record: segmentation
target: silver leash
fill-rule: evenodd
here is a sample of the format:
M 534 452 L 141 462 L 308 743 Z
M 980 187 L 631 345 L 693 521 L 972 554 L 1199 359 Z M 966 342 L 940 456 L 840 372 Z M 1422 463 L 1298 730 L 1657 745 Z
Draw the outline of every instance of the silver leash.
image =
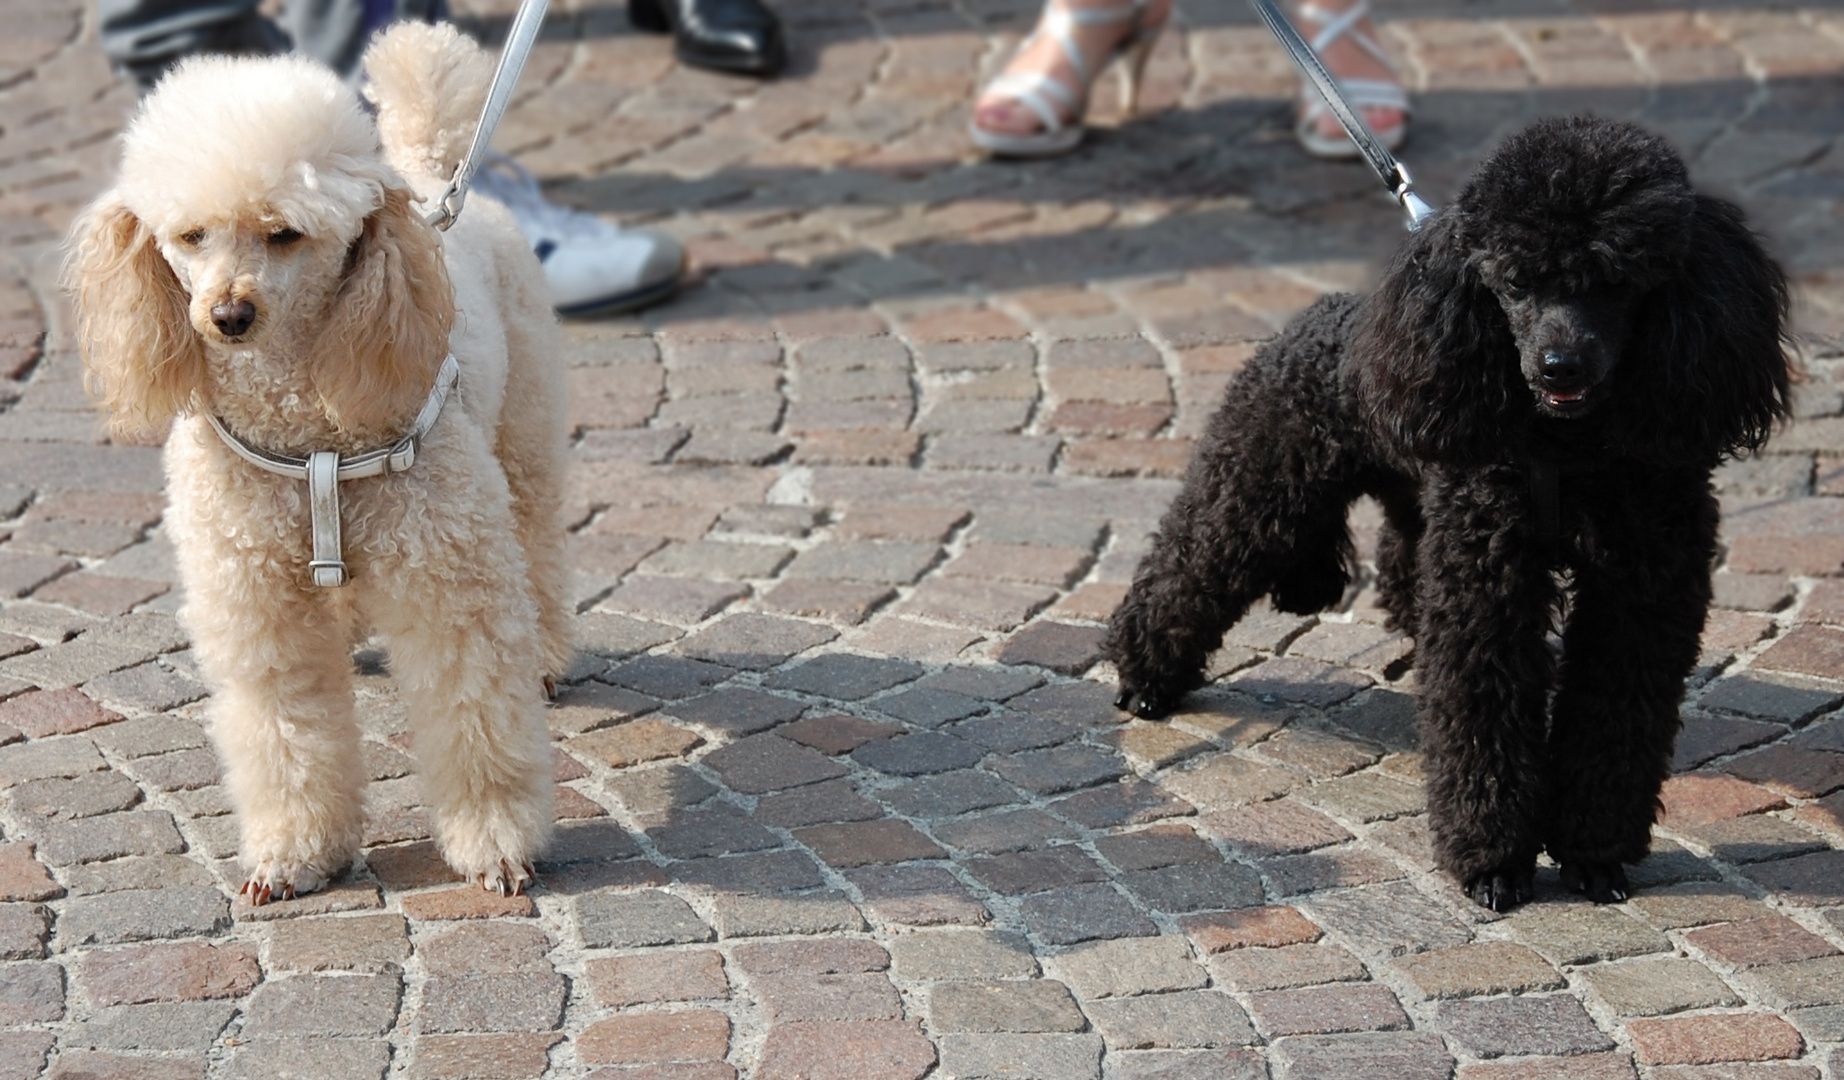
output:
M 1305 41 L 1272 0 L 1249 0 L 1263 22 L 1287 50 L 1295 64 L 1321 94 L 1330 110 L 1352 139 L 1362 155 L 1406 212 L 1410 231 L 1416 231 L 1436 210 L 1414 193 L 1409 172 L 1382 144 L 1358 112 L 1351 107 L 1338 84 L 1309 43 Z
M 513 22 L 489 91 L 474 138 L 467 155 L 460 163 L 433 211 L 426 216 L 427 223 L 441 230 L 449 229 L 462 210 L 467 192 L 483 160 L 493 135 L 509 104 L 548 8 L 548 0 L 522 0 Z

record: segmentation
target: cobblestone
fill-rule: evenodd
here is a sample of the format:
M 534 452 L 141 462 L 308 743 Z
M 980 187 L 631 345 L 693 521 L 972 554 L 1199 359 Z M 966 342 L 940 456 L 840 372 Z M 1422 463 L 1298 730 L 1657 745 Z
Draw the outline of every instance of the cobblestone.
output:
M 111 79 L 75 0 L 35 0 L 11 18 L 0 78 L 0 648 L 0 952 L 36 980 L 15 1018 L 51 1016 L 47 962 L 70 973 L 63 1017 L 0 1035 L 0 1076 L 37 1076 L 56 1035 L 54 1076 L 158 1077 L 314 1075 L 711 1080 L 940 1075 L 1242 1080 L 1635 1078 L 1633 1053 L 1601 1050 L 1574 1005 L 1613 1022 L 1654 1080 L 1807 1080 L 1836 1071 L 1844 739 L 1826 715 L 1844 700 L 1844 531 L 1835 169 L 1838 103 L 1816 89 L 1844 68 L 1823 5 L 1773 10 L 1390 11 L 1381 29 L 1417 94 L 1412 164 L 1439 203 L 1499 134 L 1542 112 L 1613 111 L 1659 128 L 1686 150 L 1693 176 L 1741 204 L 1793 273 L 1807 383 L 1765 452 L 1722 468 L 1724 557 L 1653 856 L 1630 868 L 1632 901 L 1604 910 L 1550 895 L 1502 921 L 1476 910 L 1433 869 L 1419 772 L 1410 640 L 1383 630 L 1372 578 L 1375 508 L 1356 514 L 1358 597 L 1322 619 L 1259 608 L 1231 629 L 1200 690 L 1166 723 L 1123 722 L 1097 645 L 1215 401 L 1263 338 L 1328 288 L 1363 288 L 1400 233 L 1358 167 L 1303 163 L 1277 120 L 1294 83 L 1267 36 L 1218 3 L 1187 4 L 1152 57 L 1145 110 L 1129 121 L 1098 105 L 1088 145 L 1047 172 L 994 168 L 966 158 L 965 103 L 1029 14 L 910 4 L 785 10 L 797 62 L 774 83 L 703 75 L 588 8 L 555 16 L 500 137 L 562 202 L 685 237 L 699 277 L 672 302 L 619 320 L 567 320 L 576 660 L 549 719 L 562 747 L 559 835 L 530 898 L 472 892 L 441 865 L 409 770 L 407 725 L 382 666 L 360 667 L 374 810 L 364 868 L 325 893 L 259 909 L 227 905 L 237 827 L 202 730 L 205 688 L 181 626 L 156 451 L 98 437 L 51 270 L 72 213 L 106 185 L 133 89 Z M 321 986 L 397 987 L 369 1018 L 273 1004 Z M 458 0 L 470 26 L 498 26 L 501 0 Z M 366 1031 L 330 1039 L 263 1028 L 285 1020 Z M 1707 1062 L 1648 1060 L 1657 1046 L 1710 1048 Z M 1264 1044 L 1224 993 L 1245 995 Z

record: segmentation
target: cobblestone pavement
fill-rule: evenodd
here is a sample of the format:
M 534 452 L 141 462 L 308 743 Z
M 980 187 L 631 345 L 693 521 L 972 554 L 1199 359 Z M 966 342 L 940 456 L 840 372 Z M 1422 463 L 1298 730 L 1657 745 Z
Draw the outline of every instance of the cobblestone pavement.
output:
M 575 560 L 582 658 L 554 711 L 562 832 L 534 896 L 504 901 L 458 885 L 435 859 L 383 658 L 360 654 L 374 810 L 366 866 L 327 893 L 254 911 L 235 902 L 234 826 L 201 725 L 205 695 L 177 623 L 155 450 L 101 444 L 53 288 L 56 235 L 107 179 L 130 90 L 110 77 L 74 0 L 7 0 L 0 27 L 0 752 L 0 1077 L 655 1078 L 1167 1077 L 1774 1080 L 1844 1076 L 1844 631 L 1844 245 L 1844 7 L 1620 0 L 1387 3 L 1387 35 L 1421 90 L 1408 158 L 1437 202 L 1493 139 L 1530 116 L 1585 107 L 1647 121 L 1684 146 L 1702 183 L 1741 198 L 1797 277 L 1811 374 L 1794 421 L 1760 458 L 1724 469 L 1726 558 L 1656 842 L 1631 903 L 1598 908 L 1561 894 L 1545 869 L 1539 903 L 1495 919 L 1430 870 L 1412 720 L 1410 643 L 1379 628 L 1367 595 L 1320 619 L 1252 615 L 1217 654 L 1218 683 L 1169 723 L 1122 722 L 1096 641 L 1213 400 L 1256 341 L 1323 290 L 1362 285 L 1399 233 L 1395 214 L 1359 168 L 1308 163 L 1285 135 L 1289 72 L 1237 0 L 1187 0 L 1151 66 L 1153 115 L 1103 130 L 1073 159 L 1018 167 L 971 161 L 961 132 L 970 93 L 1030 18 L 1027 0 L 787 0 L 797 55 L 789 77 L 764 85 L 676 68 L 661 41 L 628 32 L 619 5 L 562 1 L 500 140 L 574 203 L 674 230 L 692 242 L 704 283 L 640 320 L 572 324 Z M 489 34 L 505 16 L 462 4 Z

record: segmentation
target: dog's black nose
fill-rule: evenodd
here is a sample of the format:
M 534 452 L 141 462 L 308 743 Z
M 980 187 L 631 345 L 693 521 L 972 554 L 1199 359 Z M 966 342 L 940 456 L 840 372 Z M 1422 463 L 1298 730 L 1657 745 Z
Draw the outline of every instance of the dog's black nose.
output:
M 1581 354 L 1573 352 L 1547 352 L 1542 358 L 1541 377 L 1546 388 L 1555 391 L 1569 391 L 1579 389 L 1587 383 L 1589 374 L 1587 362 Z
M 246 332 L 254 322 L 257 310 L 249 300 L 236 300 L 230 302 L 214 305 L 211 310 L 212 321 L 219 331 L 227 337 L 237 337 Z

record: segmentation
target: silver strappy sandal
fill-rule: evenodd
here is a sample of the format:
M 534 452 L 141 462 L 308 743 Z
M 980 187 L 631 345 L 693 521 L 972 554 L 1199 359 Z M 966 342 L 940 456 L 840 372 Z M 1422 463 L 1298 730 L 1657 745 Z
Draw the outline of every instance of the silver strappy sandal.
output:
M 1370 12 L 1370 0 L 1359 0 L 1348 9 L 1337 13 L 1308 2 L 1295 5 L 1295 21 L 1309 20 L 1322 26 L 1308 41 L 1323 58 L 1325 50 L 1341 38 L 1348 38 L 1394 73 L 1394 63 L 1374 37 L 1355 28 Z M 1377 79 L 1337 77 L 1350 103 L 1357 109 L 1392 109 L 1400 111 L 1403 119 L 1386 129 L 1372 128 L 1382 145 L 1393 152 L 1405 139 L 1410 105 L 1407 93 L 1399 83 Z M 1352 159 L 1361 156 L 1357 146 L 1341 131 L 1333 137 L 1320 133 L 1319 121 L 1331 111 L 1313 86 L 1302 84 L 1295 136 L 1309 154 L 1324 159 Z
M 1001 133 L 979 127 L 976 118 L 969 121 L 969 137 L 978 148 L 996 156 L 1027 158 L 1055 156 L 1073 150 L 1084 137 L 1083 119 L 1093 81 L 1116 59 L 1123 60 L 1122 109 L 1128 116 L 1136 112 L 1139 86 L 1152 48 L 1169 15 L 1169 7 L 1156 23 L 1149 18 L 1151 0 L 1135 0 L 1119 6 L 1071 9 L 1050 0 L 1032 34 L 1020 44 L 1017 55 L 1023 53 L 1041 35 L 1048 35 L 1060 48 L 1077 78 L 1073 86 L 1045 72 L 1004 72 L 980 92 L 979 99 L 994 97 L 1014 99 L 1037 116 L 1044 126 L 1039 131 L 1023 134 Z M 1130 30 L 1091 71 L 1073 35 L 1077 27 L 1101 25 L 1131 21 Z

